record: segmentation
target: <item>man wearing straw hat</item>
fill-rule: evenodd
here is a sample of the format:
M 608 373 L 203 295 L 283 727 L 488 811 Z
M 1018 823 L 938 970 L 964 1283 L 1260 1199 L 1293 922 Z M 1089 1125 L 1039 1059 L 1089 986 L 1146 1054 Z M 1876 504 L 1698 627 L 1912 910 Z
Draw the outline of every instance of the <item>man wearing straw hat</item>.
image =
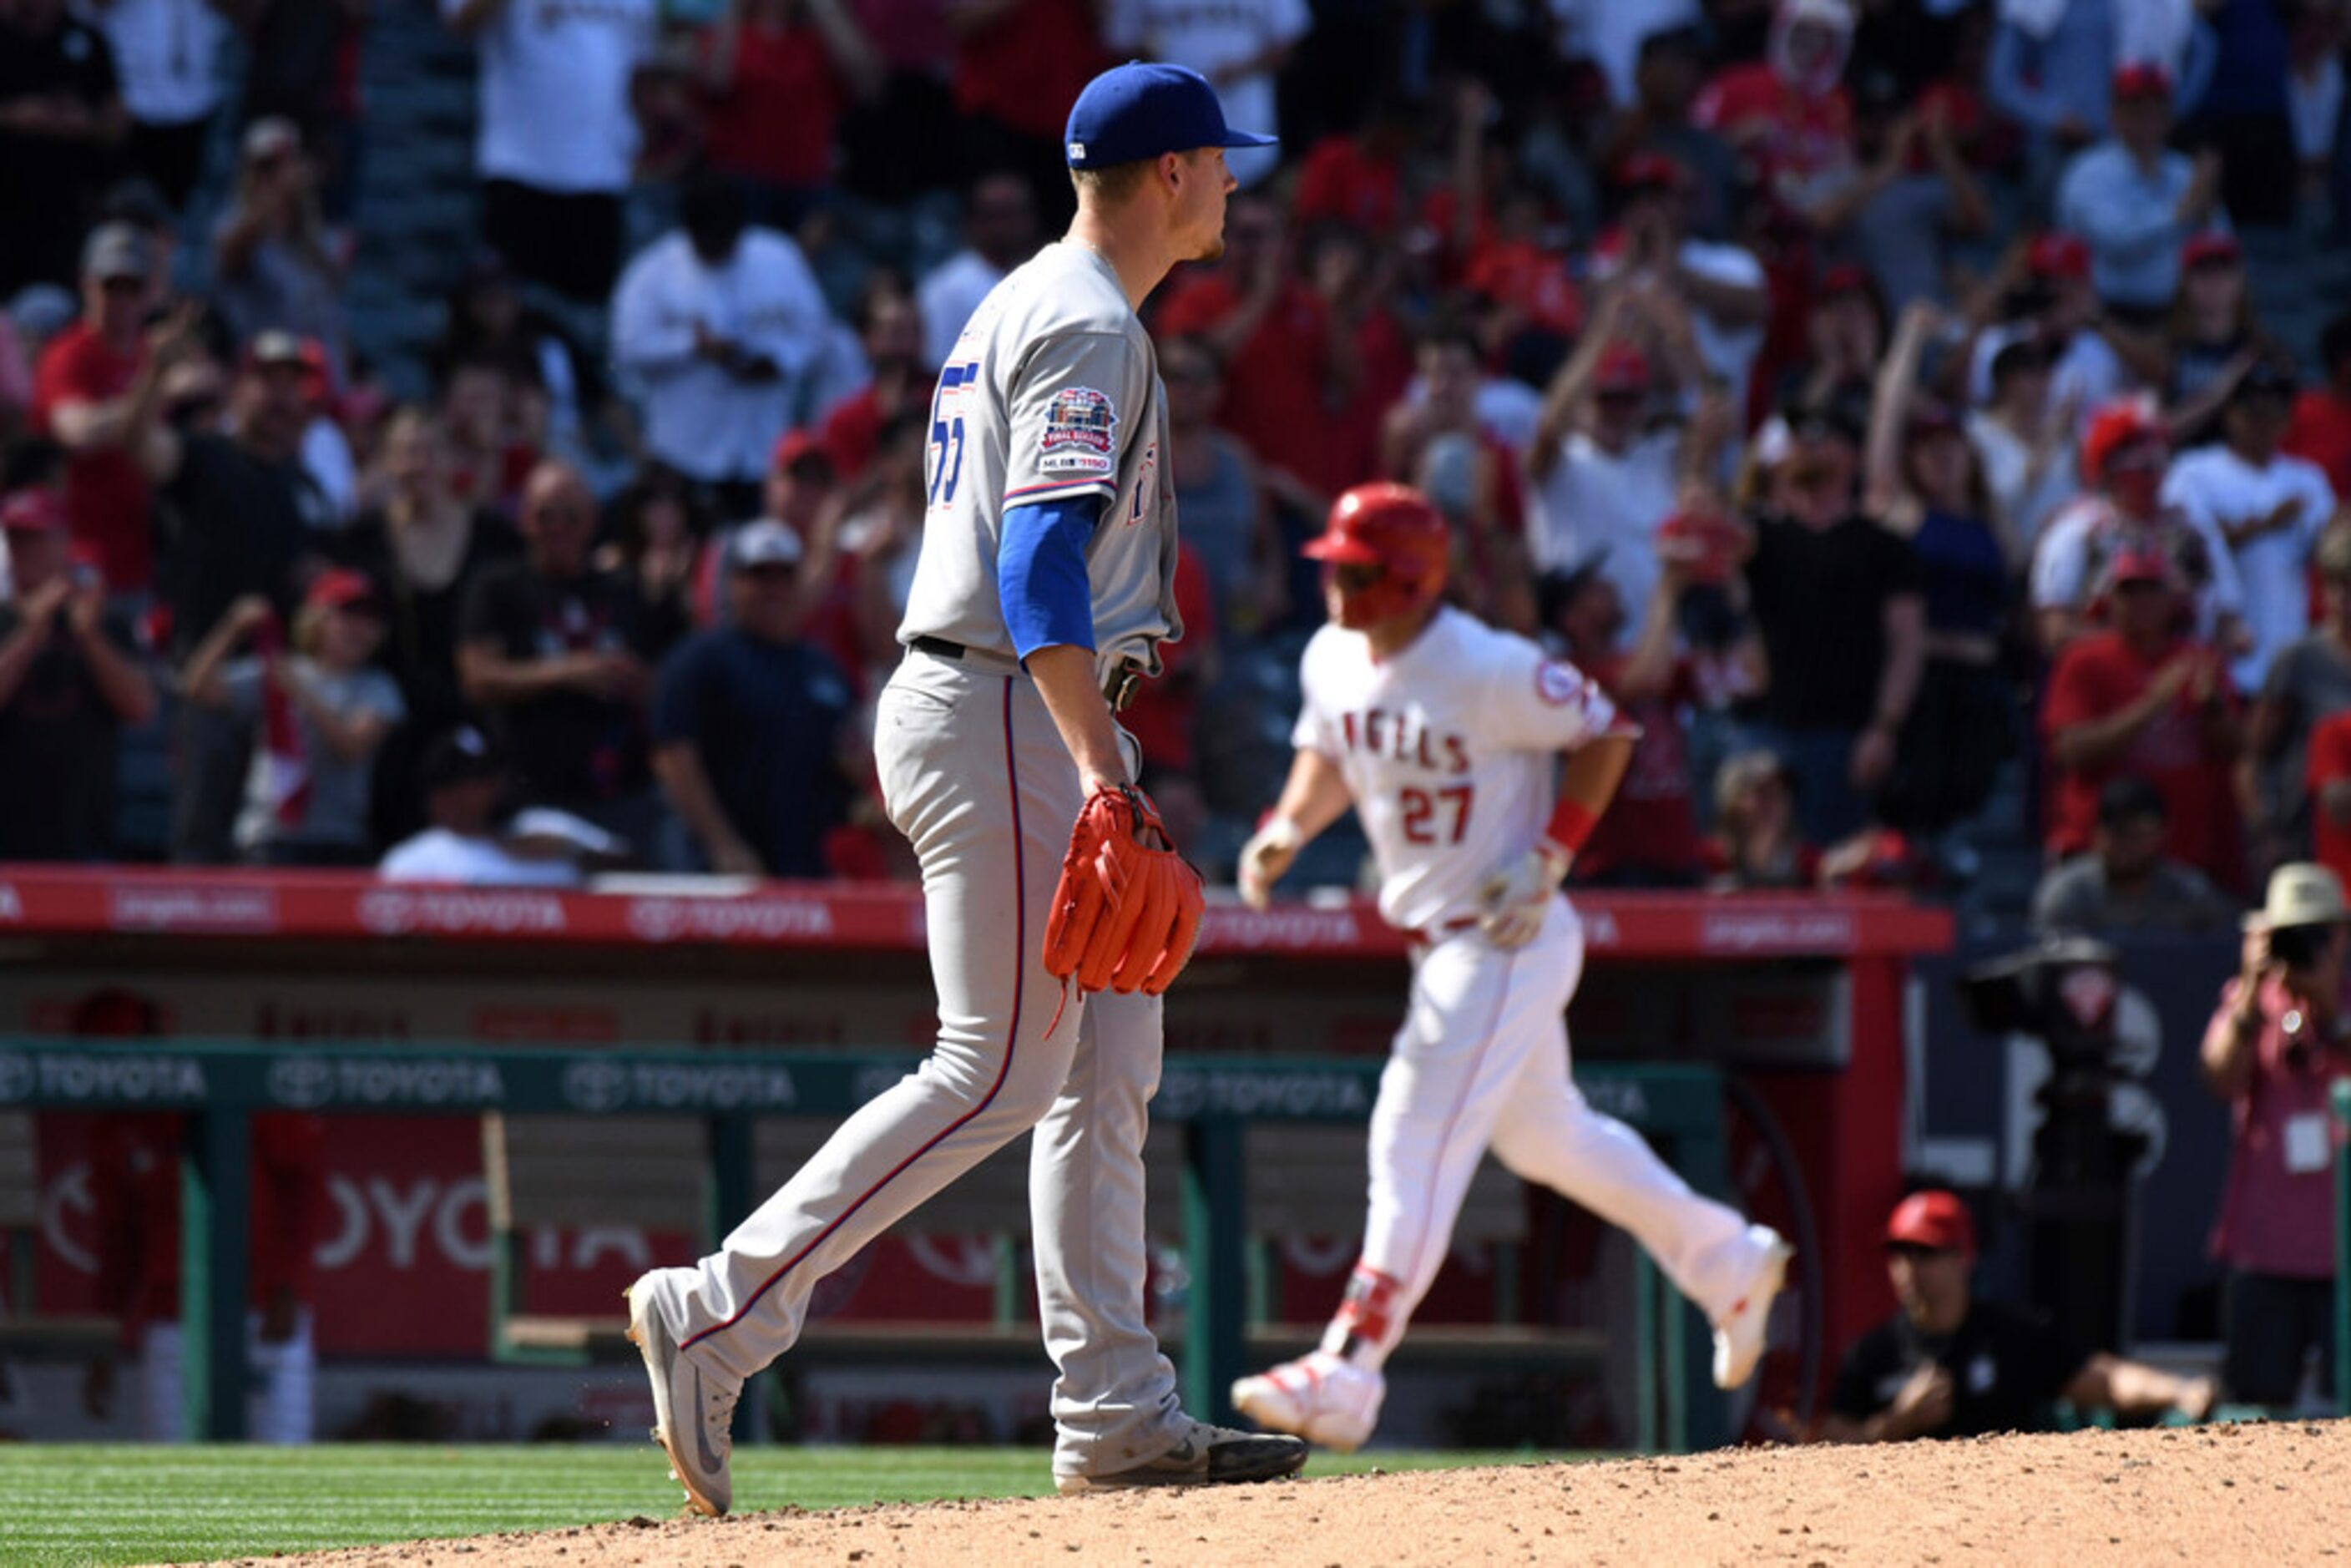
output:
M 2232 1107 L 2232 1148 L 2212 1250 L 2226 1266 L 2224 1383 L 2233 1400 L 2281 1407 L 2294 1404 L 2308 1351 L 2318 1350 L 2320 1388 L 2331 1386 L 2330 1321 L 2335 1274 L 2331 1175 L 2337 1136 L 2326 1108 L 2331 1083 L 2351 1075 L 2351 1013 L 2346 1007 L 2346 956 L 2351 956 L 2351 910 L 2335 873 L 2314 863 L 2281 866 L 2271 877 L 2263 908 L 2245 917 L 2241 972 L 2228 982 L 2200 1046 L 2201 1065 L 2209 1086 Z

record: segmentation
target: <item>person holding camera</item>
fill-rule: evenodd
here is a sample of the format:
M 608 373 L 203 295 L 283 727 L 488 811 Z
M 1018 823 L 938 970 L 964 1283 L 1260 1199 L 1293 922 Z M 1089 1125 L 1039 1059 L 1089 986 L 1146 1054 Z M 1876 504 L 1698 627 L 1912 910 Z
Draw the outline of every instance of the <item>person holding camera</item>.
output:
M 114 834 L 116 747 L 121 727 L 145 724 L 154 712 L 155 692 L 132 652 L 129 628 L 106 610 L 100 575 L 88 560 L 76 561 L 66 507 L 54 490 L 33 487 L 6 497 L 0 515 L 13 584 L 9 598 L 0 604 L 0 861 L 89 862 L 109 858 Z
M 2233 1399 L 2277 1407 L 2294 1404 L 2308 1351 L 2318 1350 L 2320 1387 L 2331 1385 L 2330 1312 L 2335 1271 L 2332 1224 L 2334 1136 L 2327 1103 L 2332 1083 L 2351 1075 L 2351 1010 L 2346 1007 L 2346 958 L 2351 958 L 2351 910 L 2337 875 L 2322 866 L 2298 862 L 2279 868 L 2270 879 L 2263 908 L 2246 917 L 2241 971 L 2227 983 L 2201 1043 L 2200 1061 L 2208 1086 L 2232 1107 L 2232 1147 L 2212 1249 L 2226 1268 L 2224 1381 Z

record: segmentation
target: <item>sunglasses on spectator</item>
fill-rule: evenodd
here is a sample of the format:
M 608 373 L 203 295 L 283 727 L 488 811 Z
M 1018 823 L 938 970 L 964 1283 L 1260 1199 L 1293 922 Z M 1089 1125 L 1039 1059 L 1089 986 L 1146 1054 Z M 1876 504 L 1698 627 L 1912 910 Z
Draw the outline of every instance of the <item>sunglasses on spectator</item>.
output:
M 143 293 L 146 287 L 146 281 L 141 277 L 131 274 L 102 278 L 100 285 L 103 291 L 110 295 L 131 296 Z
M 1892 1242 L 1886 1248 L 1889 1256 L 1905 1258 L 1914 1262 L 1950 1255 L 1958 1249 L 1934 1248 L 1913 1242 Z
M 586 523 L 594 521 L 594 510 L 587 506 L 567 503 L 542 504 L 532 510 L 533 517 L 541 522 Z

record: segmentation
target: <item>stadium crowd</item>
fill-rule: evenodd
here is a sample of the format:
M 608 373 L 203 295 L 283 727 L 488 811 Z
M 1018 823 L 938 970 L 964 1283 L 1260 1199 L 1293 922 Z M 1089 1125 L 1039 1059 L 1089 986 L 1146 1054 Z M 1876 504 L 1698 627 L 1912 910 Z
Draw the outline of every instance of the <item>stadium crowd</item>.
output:
M 561 879 L 587 861 L 786 876 L 903 876 L 910 862 L 880 819 L 864 732 L 924 528 L 931 391 L 972 305 L 1066 219 L 1061 116 L 1095 68 L 1129 54 L 1193 64 L 1217 84 L 1234 124 L 1280 126 L 1280 151 L 1238 159 L 1224 258 L 1177 276 L 1151 313 L 1170 406 L 1187 636 L 1130 716 L 1169 821 L 1218 870 L 1279 784 L 1299 644 L 1322 617 L 1316 580 L 1294 551 L 1340 489 L 1375 476 L 1418 483 L 1458 528 L 1457 597 L 1591 669 L 1645 725 L 1639 758 L 1577 875 L 1622 886 L 1957 885 L 1986 811 L 2016 810 L 2046 850 L 2043 916 L 2066 923 L 2224 924 L 2273 865 L 2309 856 L 2351 867 L 2351 321 L 2283 340 L 2255 310 L 2248 246 L 2268 235 L 2323 251 L 2349 218 L 2342 0 L 438 0 L 439 17 L 478 54 L 479 250 L 446 258 L 447 313 L 408 387 L 354 350 L 349 276 L 404 236 L 368 226 L 365 148 L 409 129 L 371 120 L 358 92 L 371 31 L 398 0 L 0 0 L 0 428 L 7 577 L 0 621 L 0 858 L 388 865 L 400 875 Z M 168 751 L 169 844 L 120 845 L 122 758 Z M 948 242 L 904 218 L 946 199 L 960 216 Z

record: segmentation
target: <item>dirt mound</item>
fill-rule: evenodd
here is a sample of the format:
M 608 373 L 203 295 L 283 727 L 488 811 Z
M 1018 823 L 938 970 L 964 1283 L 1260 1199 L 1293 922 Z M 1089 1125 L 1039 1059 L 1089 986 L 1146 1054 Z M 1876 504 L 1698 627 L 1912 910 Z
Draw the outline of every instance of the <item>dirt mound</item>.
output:
M 1332 1564 L 1604 1563 L 2099 1563 L 2351 1562 L 2351 1422 L 2010 1437 L 1872 1448 L 1727 1450 L 1679 1458 L 1307 1480 L 1208 1493 L 1125 1493 L 1079 1499 L 894 1505 L 819 1513 L 755 1513 L 721 1521 L 670 1520 L 355 1550 L 272 1562 L 394 1568 L 559 1564 L 561 1568 L 695 1568 L 771 1563 L 1101 1563 L 1316 1568 Z

